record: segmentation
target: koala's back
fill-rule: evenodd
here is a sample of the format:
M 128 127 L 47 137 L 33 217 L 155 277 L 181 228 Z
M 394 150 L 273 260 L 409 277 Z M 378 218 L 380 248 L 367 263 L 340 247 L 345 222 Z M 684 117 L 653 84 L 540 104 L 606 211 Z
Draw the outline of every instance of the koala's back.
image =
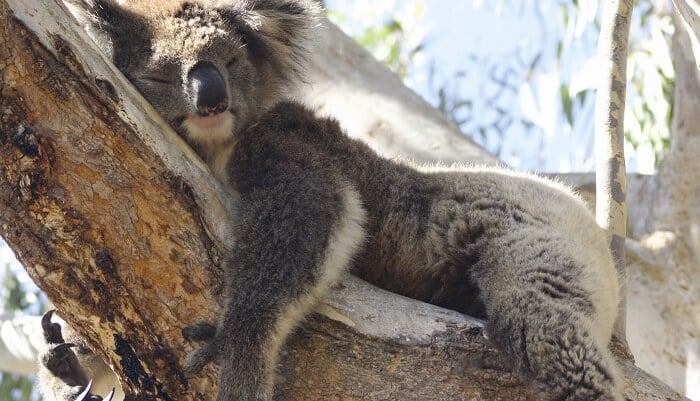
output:
M 488 319 L 487 329 L 489 336 L 511 359 L 516 369 L 547 393 L 569 400 L 619 400 L 618 375 L 614 362 L 607 349 L 616 315 L 618 296 L 617 274 L 602 231 L 582 202 L 563 186 L 534 176 L 493 168 L 462 168 L 449 171 L 428 171 L 381 158 L 365 145 L 346 136 L 335 121 L 316 117 L 313 112 L 296 103 L 280 103 L 241 136 L 229 165 L 231 184 L 244 195 L 256 190 L 265 171 L 272 165 L 277 172 L 288 166 L 301 169 L 304 175 L 328 177 L 321 192 L 333 193 L 346 186 L 357 192 L 366 215 L 363 240 L 350 268 L 364 278 L 392 291 Z M 280 192 L 268 195 L 283 198 L 296 196 L 294 186 L 278 182 Z M 293 210 L 280 209 L 279 217 L 292 214 Z
M 588 306 L 605 312 L 605 326 L 611 326 L 615 312 L 607 310 L 617 302 L 617 279 L 603 234 L 585 205 L 565 186 L 530 175 L 490 167 L 420 168 L 380 157 L 366 145 L 347 136 L 333 119 L 317 118 L 313 112 L 298 104 L 282 103 L 263 117 L 256 127 L 242 134 L 229 166 L 231 181 L 237 190 L 244 192 L 258 184 L 256 171 L 269 163 L 301 165 L 312 174 L 333 176 L 333 184 L 340 187 L 350 185 L 359 192 L 367 213 L 366 240 L 353 265 L 353 271 L 374 284 L 401 294 L 481 317 L 487 316 L 480 296 L 481 290 L 470 273 L 474 270 L 492 271 L 490 280 L 496 283 L 506 280 L 513 281 L 506 274 L 518 274 L 539 263 L 546 265 L 565 258 L 572 268 L 553 272 L 558 279 L 583 285 L 582 291 L 595 293 Z M 523 277 L 522 286 L 527 287 L 529 278 Z M 501 254 L 501 249 L 509 249 L 510 255 Z

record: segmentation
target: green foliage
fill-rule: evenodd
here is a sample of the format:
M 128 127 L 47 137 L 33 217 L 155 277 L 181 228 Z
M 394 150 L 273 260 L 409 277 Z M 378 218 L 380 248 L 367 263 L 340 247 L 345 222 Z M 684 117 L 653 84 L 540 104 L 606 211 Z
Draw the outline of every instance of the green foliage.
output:
M 15 401 L 31 401 L 36 399 L 36 395 L 33 396 L 34 392 L 34 382 L 23 376 L 5 373 L 0 373 L 0 400 Z
M 403 79 L 407 78 L 409 68 L 415 59 L 424 49 L 424 43 L 420 41 L 416 42 L 414 33 L 410 31 L 412 23 L 417 19 L 421 19 L 424 12 L 424 5 L 422 1 L 415 1 L 405 6 L 409 10 L 408 17 L 389 16 L 380 20 L 377 24 L 368 26 L 352 36 L 356 41 L 373 54 L 375 58 L 384 64 Z M 329 19 L 340 25 L 347 22 L 347 16 L 339 12 L 330 10 L 328 14 Z M 380 7 L 381 3 L 375 6 Z
M 17 275 L 11 273 L 9 262 L 5 266 L 6 275 L 3 284 L 2 284 L 5 291 L 5 295 L 1 301 L 5 310 L 20 311 L 27 309 L 29 304 L 26 298 L 26 293 L 22 287 Z
M 637 1 L 637 10 L 639 12 L 638 25 L 630 27 L 643 32 L 640 38 L 631 42 L 628 60 L 628 99 L 625 122 L 625 138 L 635 149 L 644 148 L 651 149 L 655 157 L 654 162 L 656 166 L 669 145 L 671 119 L 673 114 L 673 96 L 675 81 L 675 76 L 669 51 L 669 42 L 673 32 L 671 17 L 667 15 L 656 15 L 652 6 L 647 2 Z
M 555 130 L 556 135 L 576 133 L 579 138 L 593 135 L 592 129 L 594 94 L 599 69 L 594 65 L 603 3 L 592 1 L 560 0 L 550 3 L 532 3 L 513 0 L 495 0 L 487 2 L 472 0 L 476 7 L 487 7 L 494 12 L 509 14 L 526 13 L 529 18 L 540 18 L 547 28 L 541 32 L 548 34 L 539 42 L 524 43 L 512 54 L 500 54 L 494 57 L 472 54 L 454 55 L 465 60 L 457 72 L 436 71 L 436 67 L 445 64 L 438 60 L 426 60 L 428 93 L 424 93 L 428 99 L 466 132 L 490 144 L 489 149 L 498 155 L 499 141 L 512 141 L 514 133 L 520 135 L 543 134 L 544 127 L 553 124 L 549 114 L 542 107 L 548 107 L 548 97 L 556 94 L 544 91 L 537 86 L 553 77 L 558 81 L 551 89 L 558 90 L 558 113 Z M 657 164 L 668 145 L 674 78 L 669 43 L 673 30 L 670 16 L 655 10 L 653 0 L 635 0 L 635 10 L 631 26 L 625 130 L 627 144 L 650 161 L 645 166 Z M 424 41 L 416 42 L 414 28 L 422 13 L 396 13 L 362 30 L 355 29 L 353 36 L 380 60 L 410 83 L 417 70 L 414 65 L 418 55 L 428 55 Z M 357 20 L 366 22 L 376 16 L 376 10 L 388 10 L 387 1 L 375 3 L 360 2 L 374 10 L 346 25 L 357 29 Z M 344 17 L 332 12 L 332 19 L 342 25 Z M 531 103 L 529 111 L 523 113 L 522 104 L 524 100 Z M 470 82 L 472 92 L 467 95 L 461 90 Z M 431 7 L 450 7 L 442 4 L 427 3 Z M 523 99 L 523 87 L 530 91 Z M 513 38 L 513 43 L 517 45 L 522 38 Z M 558 35 L 558 39 L 550 40 L 552 34 Z
M 382 25 L 371 27 L 356 39 L 363 47 L 375 51 L 381 47 L 386 47 L 385 56 L 380 60 L 403 79 L 405 79 L 407 75 L 408 66 L 417 54 L 423 50 L 423 43 L 408 49 L 403 49 L 402 44 L 404 41 L 405 32 L 402 23 L 393 17 Z
M 573 125 L 573 100 L 570 95 L 569 91 L 569 87 L 565 84 L 562 83 L 560 86 L 560 99 L 562 104 L 562 108 L 567 120 L 570 125 Z
M 0 311 L 14 312 L 18 311 L 33 314 L 43 313 L 47 308 L 47 300 L 43 294 L 31 281 L 24 270 L 18 266 L 14 266 L 10 263 L 4 263 L 4 270 L 0 270 L 0 278 L 2 278 L 2 292 L 0 292 Z M 6 246 L 1 241 L 0 246 Z

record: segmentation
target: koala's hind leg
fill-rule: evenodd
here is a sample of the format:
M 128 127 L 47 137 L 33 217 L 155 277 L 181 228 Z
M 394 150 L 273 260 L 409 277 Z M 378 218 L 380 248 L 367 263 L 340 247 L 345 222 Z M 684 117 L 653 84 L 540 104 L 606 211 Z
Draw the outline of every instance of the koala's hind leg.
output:
M 227 298 L 224 312 L 214 333 L 205 323 L 188 327 L 183 334 L 194 339 L 208 341 L 206 345 L 190 354 L 185 364 L 185 373 L 189 376 L 196 374 L 208 363 L 219 360 L 220 366 L 218 401 L 269 401 L 272 397 L 272 381 L 279 350 L 288 334 L 313 306 L 316 302 L 339 278 L 360 246 L 364 236 L 363 224 L 365 214 L 356 191 L 351 186 L 339 184 L 328 178 L 316 175 L 307 168 L 291 165 L 282 169 L 264 168 L 264 177 L 257 176 L 252 189 L 241 191 L 242 208 L 238 225 L 238 242 L 234 248 L 232 260 L 226 271 Z
M 548 302 L 539 294 L 515 294 L 506 306 L 501 305 L 500 313 L 494 313 L 487 325 L 489 335 L 496 345 L 507 353 L 518 372 L 526 378 L 533 380 L 535 388 L 549 395 L 551 400 L 570 401 L 623 401 L 616 365 L 606 346 L 596 339 L 588 328 L 589 318 L 581 314 Z
M 623 401 L 616 363 L 607 348 L 611 336 L 613 319 L 607 318 L 605 309 L 614 311 L 617 305 L 616 296 L 603 299 L 587 286 L 586 271 L 592 269 L 564 255 L 550 250 L 558 246 L 556 239 L 550 239 L 541 243 L 529 243 L 529 250 L 521 250 L 520 254 L 531 251 L 543 257 L 534 256 L 531 260 L 503 256 L 514 253 L 504 242 L 494 241 L 500 246 L 501 256 L 492 259 L 503 276 L 499 282 L 494 283 L 493 275 L 480 282 L 488 317 L 486 329 L 490 339 L 508 356 L 516 370 L 538 390 L 548 395 L 550 400 L 567 401 Z

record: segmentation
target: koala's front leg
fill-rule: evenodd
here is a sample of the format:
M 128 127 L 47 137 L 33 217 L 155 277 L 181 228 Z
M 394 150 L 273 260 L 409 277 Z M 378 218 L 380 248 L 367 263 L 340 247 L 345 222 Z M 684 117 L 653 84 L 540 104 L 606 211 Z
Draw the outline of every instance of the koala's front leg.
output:
M 273 375 L 280 347 L 294 327 L 337 280 L 359 248 L 364 238 L 364 222 L 365 214 L 356 191 L 348 185 L 340 185 L 322 177 L 314 176 L 305 171 L 295 178 L 293 166 L 283 171 L 277 171 L 267 187 L 264 179 L 249 193 L 242 193 L 242 209 L 238 232 L 239 236 L 226 275 L 228 297 L 223 314 L 215 331 L 204 323 L 192 326 L 184 332 L 199 340 L 209 340 L 208 344 L 190 354 L 185 364 L 185 373 L 190 376 L 197 374 L 208 362 L 220 361 L 218 401 L 268 401 L 272 399 Z

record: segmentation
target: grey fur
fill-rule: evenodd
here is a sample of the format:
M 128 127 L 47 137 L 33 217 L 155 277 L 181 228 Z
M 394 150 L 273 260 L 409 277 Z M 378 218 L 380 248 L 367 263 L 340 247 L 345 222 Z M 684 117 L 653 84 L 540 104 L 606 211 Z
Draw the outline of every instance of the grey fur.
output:
M 226 271 L 227 305 L 215 330 L 199 323 L 185 333 L 208 344 L 190 354 L 183 368 L 188 375 L 195 375 L 210 361 L 221 363 L 218 400 L 271 401 L 277 353 L 287 335 L 346 270 L 390 290 L 487 319 L 488 336 L 511 360 L 515 370 L 553 400 L 622 400 L 616 365 L 607 350 L 618 304 L 617 276 L 603 234 L 582 202 L 565 187 L 537 177 L 501 169 L 473 167 L 428 169 L 382 158 L 364 144 L 347 136 L 334 119 L 320 118 L 299 103 L 283 101 L 284 90 L 301 71 L 306 34 L 315 24 L 317 9 L 313 1 L 271 0 L 175 4 L 167 7 L 119 7 L 106 0 L 99 0 L 86 20 L 96 39 L 112 52 L 115 63 L 211 166 L 214 172 L 240 194 L 241 211 L 237 226 L 238 238 Z M 226 123 L 207 131 L 193 102 L 188 74 L 199 62 L 216 68 L 227 83 L 231 114 L 222 113 Z

